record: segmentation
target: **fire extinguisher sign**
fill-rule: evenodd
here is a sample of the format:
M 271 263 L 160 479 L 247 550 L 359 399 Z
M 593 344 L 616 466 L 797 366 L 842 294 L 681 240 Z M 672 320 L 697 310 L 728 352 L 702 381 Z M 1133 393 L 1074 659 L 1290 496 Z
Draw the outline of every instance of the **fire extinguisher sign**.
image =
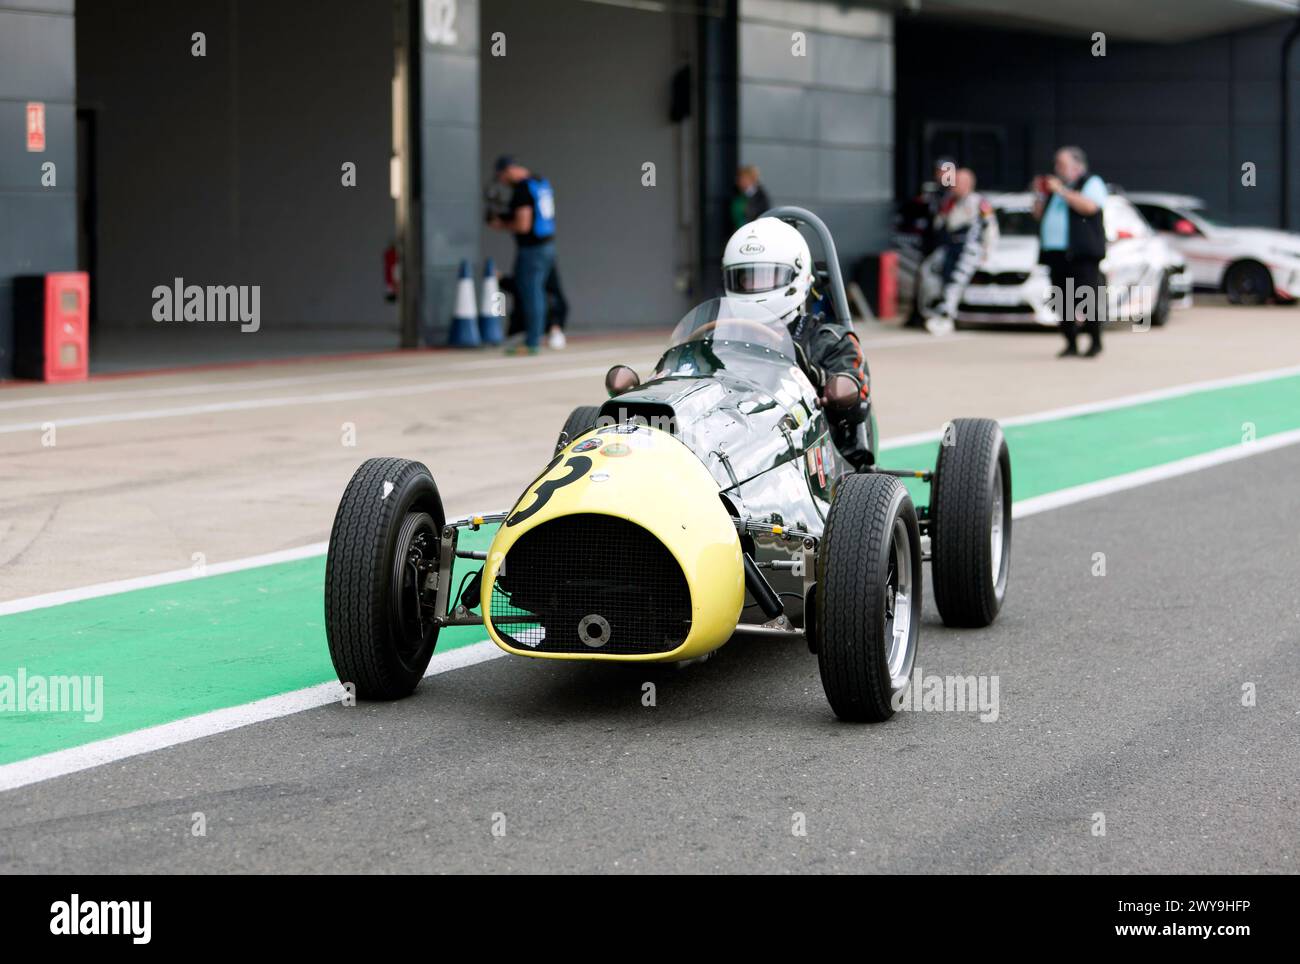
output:
M 26 106 L 26 147 L 28 152 L 44 152 L 46 143 L 46 126 L 45 105 L 41 102 L 28 102 Z

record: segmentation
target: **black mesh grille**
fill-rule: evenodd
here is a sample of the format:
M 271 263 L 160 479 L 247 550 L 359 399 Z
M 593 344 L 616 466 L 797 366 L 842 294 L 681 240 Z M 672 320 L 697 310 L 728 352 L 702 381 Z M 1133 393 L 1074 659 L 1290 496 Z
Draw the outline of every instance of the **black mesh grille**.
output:
M 581 514 L 554 519 L 527 532 L 509 551 L 492 589 L 489 617 L 501 638 L 520 649 L 547 652 L 607 653 L 621 655 L 668 652 L 682 645 L 692 625 L 690 595 L 683 572 L 665 546 L 647 531 L 625 520 L 603 515 Z

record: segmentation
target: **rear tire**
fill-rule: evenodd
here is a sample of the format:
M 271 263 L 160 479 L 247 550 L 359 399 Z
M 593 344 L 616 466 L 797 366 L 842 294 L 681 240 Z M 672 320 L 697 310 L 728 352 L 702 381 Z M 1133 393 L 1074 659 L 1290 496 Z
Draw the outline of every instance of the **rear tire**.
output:
M 325 627 L 331 658 L 340 682 L 354 685 L 357 698 L 388 701 L 409 695 L 421 680 L 433 653 L 439 629 L 433 626 L 427 579 L 430 564 L 435 571 L 445 514 L 433 477 L 422 463 L 398 458 L 376 458 L 365 461 L 354 474 L 341 499 L 332 528 L 326 564 L 325 595 Z
M 908 685 L 918 646 L 921 610 L 921 548 L 916 513 L 905 487 L 893 477 L 868 472 L 844 477 L 836 488 L 816 560 L 817 576 L 812 625 L 822 682 L 828 701 L 838 717 L 847 721 L 883 722 L 894 714 L 893 697 Z
M 569 443 L 573 441 L 579 436 L 595 428 L 600 410 L 600 406 L 579 406 L 573 410 L 564 424 L 560 434 L 557 438 L 556 449 L 557 453 Z
M 1228 270 L 1223 284 L 1229 303 L 1241 305 L 1261 305 L 1273 300 L 1274 290 L 1271 274 L 1266 266 L 1257 262 L 1243 261 L 1232 265 Z
M 1011 470 L 1008 450 L 1000 425 L 991 419 L 955 419 L 945 431 L 931 487 L 932 584 L 937 606 L 946 626 L 980 628 L 993 623 L 1005 598 L 1011 545 Z

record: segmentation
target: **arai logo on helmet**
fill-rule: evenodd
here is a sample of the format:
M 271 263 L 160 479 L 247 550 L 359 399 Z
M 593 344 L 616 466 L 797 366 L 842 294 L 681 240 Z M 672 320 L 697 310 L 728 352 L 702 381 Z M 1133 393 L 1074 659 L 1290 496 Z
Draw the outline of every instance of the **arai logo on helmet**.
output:
M 765 248 L 762 244 L 756 241 L 748 241 L 740 247 L 739 252 L 742 254 L 756 254 L 765 252 Z

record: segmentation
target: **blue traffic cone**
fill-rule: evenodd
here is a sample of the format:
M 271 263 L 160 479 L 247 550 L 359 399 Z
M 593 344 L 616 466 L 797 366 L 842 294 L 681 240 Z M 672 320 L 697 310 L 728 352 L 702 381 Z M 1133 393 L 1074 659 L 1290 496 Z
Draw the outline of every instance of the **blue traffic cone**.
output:
M 503 301 L 501 297 L 493 259 L 488 258 L 485 263 L 480 299 L 479 329 L 481 341 L 487 345 L 500 345 L 504 339 L 502 320 L 504 313 Z
M 456 293 L 454 316 L 452 321 L 449 342 L 451 347 L 476 347 L 480 344 L 472 274 L 469 261 L 463 259 L 460 265 Z

